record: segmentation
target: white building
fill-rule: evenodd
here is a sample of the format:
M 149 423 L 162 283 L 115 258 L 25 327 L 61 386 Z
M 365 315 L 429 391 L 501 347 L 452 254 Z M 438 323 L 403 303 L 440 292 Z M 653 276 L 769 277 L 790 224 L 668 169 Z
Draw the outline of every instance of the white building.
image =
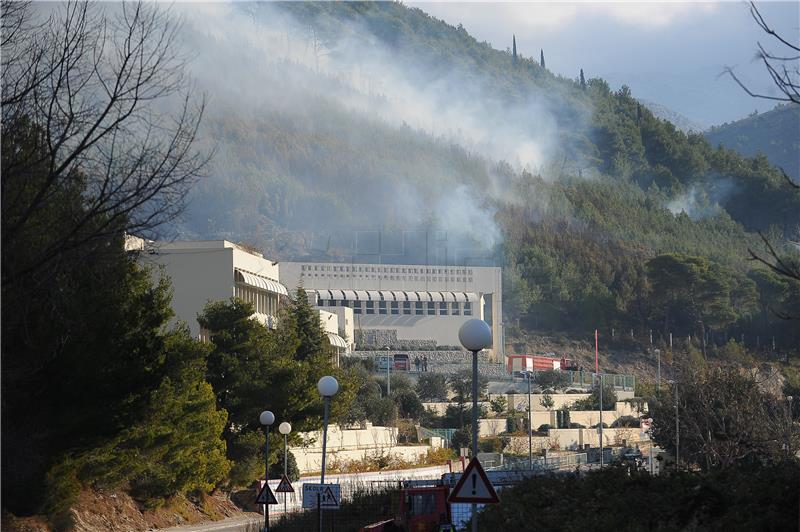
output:
M 258 252 L 225 240 L 205 241 L 157 242 L 146 241 L 130 236 L 125 243 L 128 250 L 140 250 L 140 263 L 153 266 L 153 275 L 160 275 L 161 271 L 170 278 L 173 290 L 172 307 L 176 315 L 175 319 L 187 322 L 193 336 L 199 338 L 201 331 L 197 318 L 208 302 L 226 301 L 235 296 L 254 304 L 255 310 L 254 318 L 273 328 L 282 296 L 286 296 L 288 292 L 285 286 L 279 282 L 279 271 L 277 263 L 266 259 Z
M 355 336 L 361 338 L 361 342 L 377 346 L 393 343 L 428 342 L 436 345 L 459 346 L 458 330 L 465 321 L 474 318 L 484 319 L 492 328 L 494 343 L 490 356 L 497 361 L 503 361 L 502 298 L 501 269 L 496 267 L 380 264 L 283 262 L 279 265 L 281 282 L 292 289 L 302 285 L 306 290 L 312 303 L 328 311 L 344 307 L 352 310 Z

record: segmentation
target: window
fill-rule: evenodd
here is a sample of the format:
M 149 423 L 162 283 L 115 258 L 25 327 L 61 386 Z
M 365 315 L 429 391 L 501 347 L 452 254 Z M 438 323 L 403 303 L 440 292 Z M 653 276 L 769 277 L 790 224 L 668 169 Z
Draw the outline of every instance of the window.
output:
M 423 315 L 423 303 L 421 302 L 415 302 L 415 314 L 418 315 Z
M 407 302 L 403 302 L 403 314 L 406 315 L 410 315 L 411 313 L 411 302 L 405 301 Z
M 443 302 L 442 302 L 440 303 L 439 304 L 439 315 L 448 315 L 447 308 L 447 303 Z
M 354 301 L 353 304 L 353 309 L 354 315 L 358 315 L 362 314 L 362 305 L 360 301 Z
M 456 316 L 460 315 L 460 306 L 458 302 L 454 302 L 452 303 L 451 304 L 451 314 Z
M 374 314 L 374 301 L 367 301 L 366 304 L 366 314 Z
M 393 315 L 398 315 L 399 313 L 399 305 L 397 301 L 394 301 L 390 303 L 391 313 Z
M 471 302 L 465 302 L 464 305 L 464 315 L 466 316 L 470 316 L 472 315 L 472 311 Z
M 427 315 L 435 315 L 435 303 L 433 302 L 428 302 L 427 305 Z
M 386 315 L 387 313 L 387 302 L 385 301 L 379 301 L 379 306 L 378 311 L 379 309 L 379 314 Z

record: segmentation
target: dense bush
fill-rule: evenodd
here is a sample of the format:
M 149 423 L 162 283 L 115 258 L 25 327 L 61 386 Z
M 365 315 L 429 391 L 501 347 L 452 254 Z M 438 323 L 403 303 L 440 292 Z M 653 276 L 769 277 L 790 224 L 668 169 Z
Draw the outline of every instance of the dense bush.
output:
M 800 498 L 800 467 L 796 460 L 768 467 L 756 465 L 708 474 L 685 472 L 652 476 L 643 472 L 629 472 L 624 468 L 611 468 L 586 474 L 536 477 L 504 490 L 501 504 L 489 506 L 479 515 L 479 528 L 489 530 L 528 530 L 531 522 L 536 522 L 537 528 L 554 531 L 568 531 L 586 529 L 631 531 L 654 530 L 792 530 L 796 529 Z

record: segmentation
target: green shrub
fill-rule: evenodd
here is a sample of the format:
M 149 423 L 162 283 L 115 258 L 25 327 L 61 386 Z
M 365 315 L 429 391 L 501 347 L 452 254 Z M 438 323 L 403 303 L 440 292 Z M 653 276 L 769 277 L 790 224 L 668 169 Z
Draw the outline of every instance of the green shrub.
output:
M 288 456 L 287 461 L 288 465 L 287 470 L 287 474 L 290 480 L 294 482 L 300 478 L 300 474 L 294 454 L 290 451 L 287 452 Z M 270 478 L 280 478 L 284 473 L 284 453 L 282 448 L 277 462 L 271 464 L 269 470 L 270 474 Z

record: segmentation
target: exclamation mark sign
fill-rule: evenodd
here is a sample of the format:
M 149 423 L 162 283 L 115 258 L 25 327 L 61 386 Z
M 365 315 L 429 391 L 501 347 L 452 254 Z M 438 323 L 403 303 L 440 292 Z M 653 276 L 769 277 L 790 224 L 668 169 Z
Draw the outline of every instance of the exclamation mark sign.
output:
M 476 488 L 477 476 L 478 475 L 474 474 L 472 476 L 471 474 L 472 484 L 472 494 L 473 496 L 476 495 Z

